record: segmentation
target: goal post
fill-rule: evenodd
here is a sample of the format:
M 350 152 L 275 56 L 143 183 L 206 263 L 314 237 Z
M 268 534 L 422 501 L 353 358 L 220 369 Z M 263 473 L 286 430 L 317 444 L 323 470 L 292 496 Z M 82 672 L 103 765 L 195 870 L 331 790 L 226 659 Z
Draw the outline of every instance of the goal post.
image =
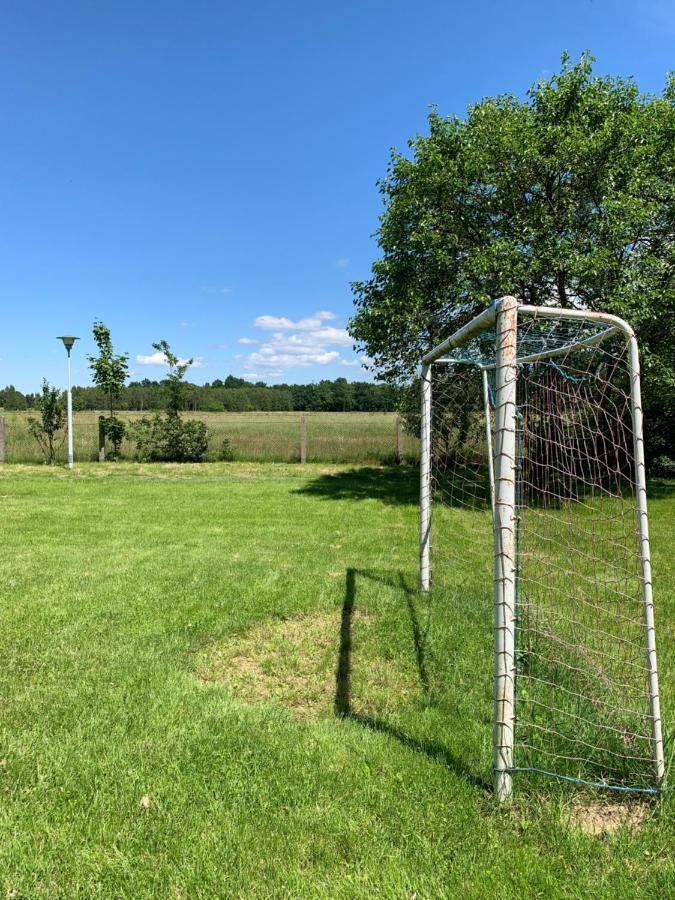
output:
M 493 772 L 495 793 L 501 802 L 511 798 L 513 773 L 525 772 L 603 788 L 658 794 L 663 788 L 665 772 L 658 681 L 647 506 L 638 346 L 633 330 L 622 319 L 609 314 L 520 304 L 514 297 L 502 297 L 423 357 L 421 377 L 420 478 L 420 586 L 423 591 L 447 591 L 462 600 L 459 586 L 469 553 L 476 553 L 472 571 L 483 573 L 488 598 L 488 558 L 491 554 L 493 606 Z
M 509 296 L 500 303 L 496 322 L 494 427 L 494 492 L 495 498 L 493 516 L 494 538 L 494 670 L 493 765 L 495 793 L 501 802 L 511 797 L 514 741 L 515 709 L 516 523 L 516 458 L 517 302 Z

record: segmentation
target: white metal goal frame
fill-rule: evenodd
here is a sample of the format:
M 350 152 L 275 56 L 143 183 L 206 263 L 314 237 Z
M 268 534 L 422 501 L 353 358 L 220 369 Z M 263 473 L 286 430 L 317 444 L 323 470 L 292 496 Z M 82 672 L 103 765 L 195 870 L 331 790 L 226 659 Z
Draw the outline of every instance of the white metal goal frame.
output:
M 516 615 L 518 571 L 517 390 L 519 371 L 526 364 L 555 360 L 571 350 L 587 352 L 611 338 L 620 340 L 625 348 L 627 376 L 631 385 L 626 391 L 632 429 L 632 477 L 638 578 L 644 641 L 649 709 L 652 787 L 635 789 L 658 794 L 664 787 L 664 755 L 657 668 L 645 467 L 638 345 L 633 329 L 621 318 L 600 312 L 526 305 L 509 296 L 497 301 L 423 356 L 421 374 L 420 487 L 420 590 L 429 591 L 431 583 L 431 538 L 433 493 L 432 472 L 433 450 L 432 431 L 433 373 L 436 366 L 472 366 L 481 373 L 484 428 L 494 540 L 494 660 L 493 771 L 495 796 L 501 801 L 508 801 L 512 793 L 512 773 L 520 769 L 514 765 L 514 734 L 516 726 Z M 584 323 L 584 328 L 576 331 L 575 344 L 532 347 L 518 345 L 519 323 L 554 319 L 559 321 Z M 475 353 L 478 338 L 492 342 L 493 354 Z M 573 781 L 581 780 L 534 768 L 529 770 Z

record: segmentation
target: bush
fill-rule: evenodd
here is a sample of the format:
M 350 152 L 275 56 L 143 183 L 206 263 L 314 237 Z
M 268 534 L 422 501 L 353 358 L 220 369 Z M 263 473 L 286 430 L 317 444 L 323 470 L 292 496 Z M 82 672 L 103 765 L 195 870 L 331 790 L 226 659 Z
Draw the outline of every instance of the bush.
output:
M 202 462 L 208 449 L 207 428 L 204 422 L 193 420 L 182 420 L 178 415 L 156 415 L 150 419 L 146 417 L 133 424 L 130 428 L 131 436 L 136 444 L 136 456 L 141 461 L 194 462 Z
M 56 449 L 56 435 L 66 426 L 66 412 L 62 396 L 58 389 L 51 387 L 46 379 L 44 379 L 41 394 L 37 396 L 36 407 L 40 414 L 40 418 L 28 417 L 28 429 L 43 451 L 47 465 L 53 465 L 55 461 Z
M 116 459 L 120 456 L 121 445 L 126 431 L 126 427 L 125 423 L 116 417 L 112 416 L 108 418 L 101 417 L 103 424 L 103 428 L 106 439 L 109 440 L 112 448 L 107 457 L 109 459 Z
M 234 461 L 234 450 L 230 441 L 228 438 L 224 438 L 216 455 L 216 459 L 220 461 Z

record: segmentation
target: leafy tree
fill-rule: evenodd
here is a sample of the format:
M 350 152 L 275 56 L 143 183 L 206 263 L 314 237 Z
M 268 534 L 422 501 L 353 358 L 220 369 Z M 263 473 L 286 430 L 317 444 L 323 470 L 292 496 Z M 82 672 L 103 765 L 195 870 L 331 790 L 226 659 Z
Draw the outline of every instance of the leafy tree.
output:
M 675 145 L 675 77 L 668 77 L 662 97 L 642 95 L 632 79 L 594 76 L 591 57 L 585 54 L 576 65 L 564 57 L 561 72 L 533 86 L 524 101 L 508 95 L 485 99 L 469 109 L 466 118 L 442 118 L 436 111 L 429 116 L 429 134 L 409 141 L 410 158 L 393 152 L 387 176 L 380 184 L 385 206 L 377 236 L 382 255 L 374 264 L 371 279 L 353 284 L 356 308 L 349 332 L 373 360 L 373 366 L 391 385 L 409 382 L 423 353 L 499 296 L 510 293 L 529 303 L 604 310 L 626 318 L 637 332 L 642 354 L 648 454 L 651 458 L 672 448 L 675 413 Z
M 167 395 L 166 411 L 164 416 L 157 414 L 152 419 L 144 418 L 134 425 L 133 432 L 137 448 L 137 455 L 141 460 L 182 462 L 203 460 L 208 448 L 207 429 L 204 422 L 192 420 L 183 421 L 180 415 L 187 393 L 191 386 L 185 384 L 184 377 L 193 360 L 182 361 L 173 354 L 167 341 L 162 340 L 153 344 L 153 348 L 164 354 L 169 368 L 169 372 L 164 382 Z
M 167 341 L 162 340 L 152 344 L 153 348 L 164 354 L 170 372 L 164 382 L 167 393 L 167 400 L 166 411 L 169 416 L 178 417 L 183 408 L 188 388 L 184 381 L 185 374 L 192 363 L 193 359 L 182 361 L 173 354 Z
M 353 407 L 353 394 L 352 387 L 344 377 L 339 377 L 333 383 L 333 408 L 337 411 L 350 411 Z
M 56 450 L 56 439 L 58 432 L 64 429 L 66 422 L 66 412 L 62 395 L 57 388 L 51 387 L 46 379 L 44 379 L 41 394 L 37 395 L 36 406 L 40 413 L 40 418 L 28 417 L 28 424 L 29 430 L 43 451 L 47 464 L 54 465 Z
M 245 379 L 239 378 L 228 374 L 224 382 L 224 387 L 230 388 L 247 387 L 250 385 Z
M 204 422 L 197 420 L 182 420 L 179 415 L 167 414 L 157 414 L 151 418 L 145 417 L 132 425 L 131 429 L 136 445 L 136 457 L 142 461 L 199 462 L 203 460 L 208 450 L 207 428 Z
M 125 431 L 125 424 L 114 415 L 114 407 L 119 398 L 124 386 L 125 381 L 128 376 L 128 354 L 115 355 L 112 343 L 110 331 L 106 325 L 100 321 L 95 321 L 93 327 L 93 335 L 99 351 L 98 356 L 88 355 L 89 365 L 95 385 L 103 391 L 107 399 L 107 406 L 110 414 L 104 421 L 105 434 L 110 439 L 113 449 L 112 457 L 118 456 Z
M 27 401 L 25 396 L 12 385 L 9 385 L 0 391 L 0 407 L 7 411 L 14 410 L 25 410 L 27 407 Z

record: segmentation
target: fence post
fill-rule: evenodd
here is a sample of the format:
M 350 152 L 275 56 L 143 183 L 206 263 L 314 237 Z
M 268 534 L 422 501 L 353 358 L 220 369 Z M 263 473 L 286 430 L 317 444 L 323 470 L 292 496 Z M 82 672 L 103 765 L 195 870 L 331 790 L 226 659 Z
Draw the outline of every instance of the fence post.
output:
M 396 465 L 403 465 L 402 427 L 402 422 L 401 417 L 397 414 L 396 423 Z
M 5 417 L 0 415 L 0 464 L 5 463 Z
M 301 464 L 306 464 L 307 448 L 307 440 L 306 419 L 304 413 L 301 417 L 301 433 L 300 456 L 300 460 Z
M 99 462 L 104 462 L 106 458 L 105 439 L 105 435 L 104 416 L 100 415 L 98 419 L 98 458 Z

